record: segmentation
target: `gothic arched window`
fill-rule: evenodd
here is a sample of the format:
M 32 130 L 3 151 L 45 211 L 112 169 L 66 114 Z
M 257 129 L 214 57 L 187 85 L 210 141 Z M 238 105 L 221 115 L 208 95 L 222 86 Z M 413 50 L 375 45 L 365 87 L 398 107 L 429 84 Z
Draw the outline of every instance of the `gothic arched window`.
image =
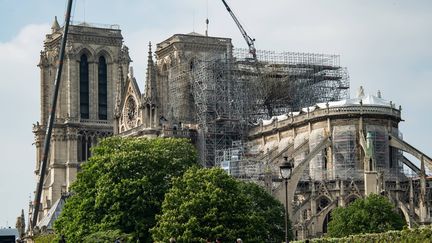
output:
M 100 58 L 99 56 L 98 75 L 98 116 L 100 120 L 107 120 L 107 67 L 106 60 L 102 55 Z
M 80 117 L 84 119 L 89 119 L 89 68 L 87 56 L 83 54 L 80 59 L 79 71 L 80 75 Z

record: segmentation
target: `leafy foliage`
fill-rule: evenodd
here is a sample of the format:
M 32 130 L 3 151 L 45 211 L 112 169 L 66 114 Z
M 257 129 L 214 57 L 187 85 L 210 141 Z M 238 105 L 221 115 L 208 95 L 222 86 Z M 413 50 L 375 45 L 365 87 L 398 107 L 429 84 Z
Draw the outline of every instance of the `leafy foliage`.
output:
M 333 211 L 332 216 L 332 221 L 330 221 L 328 228 L 328 235 L 332 237 L 342 237 L 355 234 L 366 233 L 378 233 L 393 230 L 398 230 L 402 229 L 405 223 L 403 218 L 399 214 L 394 211 L 394 207 L 388 199 L 379 195 L 373 194 L 363 199 L 358 199 L 345 208 L 338 208 Z
M 406 229 L 399 231 L 390 231 L 383 233 L 375 233 L 365 234 L 351 235 L 346 237 L 340 238 L 322 238 L 312 239 L 305 241 L 297 241 L 300 242 L 323 243 L 340 243 L 363 242 L 396 242 L 394 243 L 403 242 L 430 242 L 432 237 L 432 226 L 427 226 L 425 227 L 410 229 Z
M 125 234 L 123 233 L 119 230 L 109 230 L 105 231 L 102 231 L 96 232 L 84 237 L 81 242 L 86 243 L 95 243 L 110 242 L 114 242 L 118 240 L 122 242 L 133 242 L 133 238 L 135 238 L 130 234 Z
M 162 208 L 162 214 L 157 216 L 157 225 L 151 230 L 153 238 L 156 242 L 167 242 L 170 237 L 175 237 L 178 242 L 201 242 L 208 238 L 222 237 L 226 242 L 233 241 L 240 236 L 245 242 L 281 242 L 284 236 L 284 208 L 279 202 L 256 184 L 240 182 L 233 178 L 220 168 L 207 169 L 194 167 L 190 169 L 180 178 L 175 179 L 172 188 L 167 192 Z
M 45 243 L 58 242 L 57 235 L 53 234 L 40 234 L 42 235 L 35 236 L 33 239 L 35 243 Z
M 147 242 L 151 239 L 148 230 L 155 225 L 155 215 L 160 211 L 165 192 L 171 187 L 171 179 L 182 175 L 185 170 L 196 163 L 196 152 L 193 146 L 186 139 L 162 139 L 124 138 L 114 137 L 103 140 L 92 150 L 93 155 L 82 167 L 82 171 L 78 174 L 76 182 L 70 187 L 73 194 L 67 201 L 60 216 L 56 221 L 54 226 L 57 234 L 64 235 L 69 242 L 80 242 L 85 236 L 102 231 L 116 230 L 120 233 L 131 234 L 142 242 Z

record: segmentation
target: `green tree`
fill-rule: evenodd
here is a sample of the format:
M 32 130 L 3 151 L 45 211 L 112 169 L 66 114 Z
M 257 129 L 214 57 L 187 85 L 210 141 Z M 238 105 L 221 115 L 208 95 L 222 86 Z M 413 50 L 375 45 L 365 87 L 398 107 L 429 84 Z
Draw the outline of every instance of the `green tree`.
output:
M 238 181 L 219 168 L 206 169 L 194 167 L 190 169 L 180 178 L 174 179 L 173 187 L 166 193 L 162 208 L 162 214 L 157 216 L 157 225 L 151 230 L 153 238 L 156 242 L 167 242 L 170 237 L 175 237 L 178 242 L 199 242 L 209 238 L 222 237 L 228 242 L 240 237 L 246 242 L 281 242 L 284 236 L 284 206 L 256 184 Z
M 54 234 L 42 234 L 33 237 L 33 241 L 36 243 L 47 243 L 58 242 L 58 236 Z
M 86 236 L 80 240 L 80 242 L 85 243 L 100 243 L 109 242 L 111 243 L 117 241 L 115 240 L 119 240 L 122 242 L 133 242 L 133 238 L 135 238 L 131 235 L 122 233 L 120 230 L 108 230 L 106 231 L 99 231 Z
M 150 241 L 149 229 L 155 225 L 155 215 L 160 212 L 165 192 L 171 187 L 171 179 L 180 176 L 191 166 L 196 164 L 196 150 L 186 139 L 159 139 L 125 138 L 113 137 L 101 141 L 92 151 L 92 156 L 82 167 L 82 171 L 78 174 L 76 182 L 71 187 L 72 195 L 67 201 L 60 216 L 56 221 L 54 226 L 57 234 L 66 236 L 67 240 L 71 242 L 79 242 L 87 236 L 99 232 L 115 231 L 120 233 L 129 234 L 143 242 Z
M 332 237 L 342 237 L 355 234 L 366 233 L 376 233 L 385 232 L 391 230 L 401 230 L 405 224 L 404 219 L 396 212 L 394 207 L 388 199 L 382 196 L 374 194 L 371 195 L 363 199 L 358 199 L 345 208 L 338 208 L 333 211 L 332 215 L 332 219 L 329 223 L 328 228 L 328 235 Z

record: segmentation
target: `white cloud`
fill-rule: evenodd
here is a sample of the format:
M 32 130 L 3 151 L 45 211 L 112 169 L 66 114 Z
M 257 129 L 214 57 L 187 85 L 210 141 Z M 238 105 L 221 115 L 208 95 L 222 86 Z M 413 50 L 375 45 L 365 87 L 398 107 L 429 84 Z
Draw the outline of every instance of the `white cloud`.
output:
M 2 218 L 8 219 L 10 224 L 15 224 L 10 219 L 14 219 L 19 215 L 21 207 L 27 210 L 28 205 L 29 195 L 35 188 L 35 178 L 33 173 L 34 167 L 35 153 L 32 145 L 33 137 L 31 130 L 31 124 L 35 122 L 38 118 L 39 104 L 39 74 L 37 66 L 40 51 L 42 46 L 44 35 L 49 29 L 49 25 L 28 25 L 21 30 L 18 35 L 8 42 L 0 43 L 0 65 L 1 69 L 0 90 L 0 108 L 2 115 L 0 121 L 0 133 L 2 137 L 0 141 L 1 155 L 0 183 L 4 200 L 0 200 L 0 207 L 2 210 Z M 1 225 L 6 222 L 0 222 Z
M 32 77 L 30 74 L 33 74 L 38 71 L 33 67 L 38 64 L 39 53 L 43 44 L 44 35 L 49 29 L 49 25 L 43 24 L 45 25 L 29 25 L 23 28 L 16 37 L 9 41 L 4 43 L 0 43 L 0 61 L 2 68 L 2 73 L 3 77 L 1 81 L 1 85 L 7 85 L 10 87 L 17 87 L 15 83 L 11 81 L 13 80 L 21 85 L 18 87 L 23 87 L 23 85 L 28 85 L 30 81 L 22 79 Z M 32 68 L 28 69 L 31 65 Z

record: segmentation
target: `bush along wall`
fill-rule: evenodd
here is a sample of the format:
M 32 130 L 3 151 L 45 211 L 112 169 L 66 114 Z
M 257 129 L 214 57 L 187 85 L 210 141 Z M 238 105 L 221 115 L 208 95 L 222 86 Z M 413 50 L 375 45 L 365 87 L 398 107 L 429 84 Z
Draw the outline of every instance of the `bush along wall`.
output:
M 424 242 L 432 242 L 432 226 L 425 226 L 421 227 L 412 229 L 406 229 L 399 231 L 390 231 L 383 233 L 376 233 L 366 234 L 352 235 L 347 237 L 339 238 L 321 238 L 311 239 L 306 242 L 325 243 L 339 243 L 358 242 L 362 243 L 371 242 L 381 243 L 388 242 Z M 307 241 L 305 240 L 303 241 L 295 241 L 299 243 Z
M 34 237 L 33 240 L 36 243 L 47 243 L 58 242 L 57 235 L 53 234 L 43 234 Z

